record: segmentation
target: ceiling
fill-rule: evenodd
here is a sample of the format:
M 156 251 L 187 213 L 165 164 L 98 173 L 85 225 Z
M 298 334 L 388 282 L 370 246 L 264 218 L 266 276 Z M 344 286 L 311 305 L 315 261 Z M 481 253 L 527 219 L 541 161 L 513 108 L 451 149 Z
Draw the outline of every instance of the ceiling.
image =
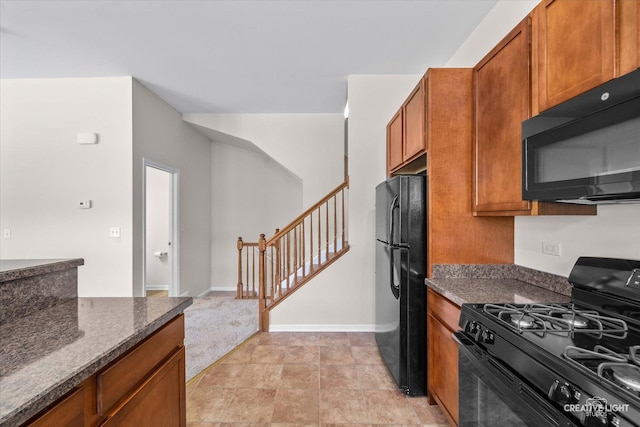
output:
M 179 111 L 185 113 L 338 113 L 344 111 L 348 74 L 422 74 L 428 67 L 443 66 L 498 0 L 235 0 L 231 1 L 215 0 L 69 0 L 0 0 L 0 78 L 37 78 L 133 76 Z

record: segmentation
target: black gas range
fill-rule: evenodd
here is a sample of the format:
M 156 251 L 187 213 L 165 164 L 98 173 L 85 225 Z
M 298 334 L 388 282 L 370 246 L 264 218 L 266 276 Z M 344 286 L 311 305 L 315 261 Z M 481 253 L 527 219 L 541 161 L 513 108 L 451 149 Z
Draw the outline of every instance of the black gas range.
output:
M 578 259 L 568 279 L 573 286 L 571 302 L 566 304 L 463 304 L 460 319 L 462 331 L 455 333 L 459 345 L 459 426 L 640 426 L 640 261 L 583 257 Z

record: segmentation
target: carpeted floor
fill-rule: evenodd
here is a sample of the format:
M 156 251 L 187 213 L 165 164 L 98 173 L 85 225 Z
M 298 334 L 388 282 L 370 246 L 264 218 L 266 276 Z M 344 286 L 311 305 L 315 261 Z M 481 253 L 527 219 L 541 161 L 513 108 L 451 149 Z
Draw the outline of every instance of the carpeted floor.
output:
M 193 299 L 193 304 L 185 310 L 186 380 L 191 379 L 258 331 L 258 300 L 237 300 L 233 297 L 212 297 L 207 296 Z

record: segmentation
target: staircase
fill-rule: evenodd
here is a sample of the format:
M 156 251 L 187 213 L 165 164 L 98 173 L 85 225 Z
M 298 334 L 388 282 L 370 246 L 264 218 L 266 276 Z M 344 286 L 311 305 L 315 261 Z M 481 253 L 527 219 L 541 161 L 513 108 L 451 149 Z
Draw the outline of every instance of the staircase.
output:
M 349 184 L 348 177 L 345 181 L 281 230 L 277 228 L 274 235 L 268 239 L 262 233 L 257 242 L 245 242 L 240 236 L 237 241 L 238 259 L 238 271 L 237 298 L 259 298 L 260 331 L 269 331 L 269 312 L 295 291 L 348 251 L 346 207 Z

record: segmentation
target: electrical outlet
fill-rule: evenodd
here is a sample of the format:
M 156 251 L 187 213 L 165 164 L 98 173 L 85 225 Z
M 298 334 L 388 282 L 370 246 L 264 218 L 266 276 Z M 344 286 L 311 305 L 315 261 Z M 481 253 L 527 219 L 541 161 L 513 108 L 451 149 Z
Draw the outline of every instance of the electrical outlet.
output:
M 4 228 L 3 235 L 4 239 L 10 239 L 11 237 L 11 229 L 7 228 L 5 230 Z
M 542 252 L 545 254 L 556 256 L 560 256 L 561 252 L 560 251 L 560 243 L 558 242 L 542 242 Z
M 120 227 L 111 227 L 109 236 L 112 238 L 120 238 L 121 236 L 121 234 Z

